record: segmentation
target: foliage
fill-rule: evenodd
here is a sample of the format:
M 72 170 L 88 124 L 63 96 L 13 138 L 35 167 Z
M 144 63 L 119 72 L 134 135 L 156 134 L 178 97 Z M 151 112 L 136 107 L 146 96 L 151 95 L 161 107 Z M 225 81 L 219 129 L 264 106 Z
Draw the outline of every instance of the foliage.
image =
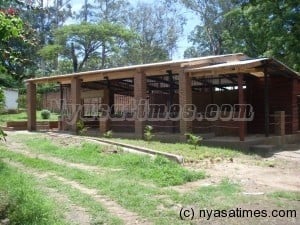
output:
M 82 120 L 78 120 L 76 124 L 76 130 L 79 135 L 85 135 L 87 132 L 87 128 Z
M 94 56 L 101 58 L 101 62 L 99 67 L 94 69 L 104 68 L 108 66 L 107 55 L 112 54 L 116 51 L 117 45 L 121 46 L 132 37 L 132 33 L 121 25 L 104 22 L 96 24 L 86 23 L 67 25 L 59 29 L 54 32 L 56 43 L 55 45 L 48 45 L 39 52 L 43 58 L 48 59 L 58 54 L 62 57 L 71 61 L 73 68 L 73 72 L 77 72 L 85 70 L 85 67 L 88 59 Z M 104 44 L 106 46 L 105 51 L 101 50 Z
M 230 11 L 226 16 L 226 20 L 230 25 L 227 30 L 223 31 L 224 44 L 229 51 L 236 52 L 243 52 L 253 57 L 261 56 L 274 57 L 288 65 L 292 68 L 299 71 L 300 69 L 300 25 L 300 2 L 298 1 L 289 0 L 285 1 L 277 0 L 271 1 L 257 0 L 248 2 Z
M 201 136 L 197 136 L 191 133 L 186 133 L 185 135 L 187 138 L 187 142 L 191 145 L 193 145 L 196 150 L 197 147 L 200 143 L 203 138 Z
M 144 132 L 144 139 L 149 142 L 151 141 L 154 136 L 153 133 L 153 127 L 149 125 L 147 125 L 146 127 L 145 125 Z
M 29 68 L 33 66 L 32 56 L 36 42 L 35 36 L 33 31 L 27 23 L 24 23 L 14 10 L 0 11 L 0 71 L 2 73 L 11 75 L 14 80 L 20 85 L 22 80 L 30 75 Z
M 177 48 L 177 43 L 180 38 L 183 31 L 183 26 L 185 22 L 184 17 L 171 7 L 160 4 L 138 3 L 136 7 L 129 11 L 129 15 L 130 21 L 128 21 L 130 28 L 137 34 L 137 38 L 132 41 L 129 44 L 122 54 L 123 58 L 124 64 L 138 64 L 158 62 L 170 59 Z
M 45 109 L 44 108 L 41 112 L 41 115 L 42 119 L 49 119 L 51 114 L 51 112 L 49 110 Z
M 112 130 L 108 130 L 110 131 L 106 131 L 103 135 L 103 137 L 108 138 L 112 138 L 113 134 Z
M 300 70 L 300 57 L 299 53 L 300 49 L 300 29 L 299 25 L 300 19 L 300 5 L 299 1 L 287 0 L 288 1 L 274 0 L 235 1 L 213 0 L 180 0 L 183 5 L 194 12 L 199 18 L 201 22 L 197 25 L 187 39 L 194 45 L 185 50 L 184 57 L 186 58 L 207 55 L 214 55 L 226 53 L 231 53 L 242 52 L 251 57 L 273 57 L 283 62 L 295 70 Z

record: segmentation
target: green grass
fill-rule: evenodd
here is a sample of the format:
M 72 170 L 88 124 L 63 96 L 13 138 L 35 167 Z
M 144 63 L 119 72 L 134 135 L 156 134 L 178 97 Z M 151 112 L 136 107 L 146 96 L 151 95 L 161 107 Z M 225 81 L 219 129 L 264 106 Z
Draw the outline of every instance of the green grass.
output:
M 6 122 L 9 121 L 26 121 L 27 119 L 27 113 L 25 112 L 20 112 L 22 113 L 12 114 L 0 114 L 0 126 L 2 125 L 6 125 Z M 58 120 L 58 114 L 54 113 L 51 113 L 51 115 L 49 119 L 50 121 L 54 121 Z M 41 111 L 37 111 L 36 114 L 38 122 L 39 121 L 44 121 L 41 116 Z
M 228 149 L 203 146 L 198 146 L 195 150 L 193 146 L 187 143 L 162 143 L 158 141 L 155 141 L 147 142 L 143 140 L 122 139 L 120 138 L 114 138 L 110 140 L 112 140 L 118 142 L 134 145 L 148 148 L 156 150 L 170 153 L 177 154 L 184 156 L 187 161 L 204 160 L 202 159 L 211 158 L 228 158 L 235 157 L 243 155 L 243 153 L 239 151 Z
M 276 191 L 278 192 L 274 192 L 268 195 L 271 196 L 273 198 L 277 199 L 281 199 L 279 198 L 295 201 L 300 201 L 300 192 L 294 192 L 280 191 Z
M 14 169 L 7 166 L 0 160 L 0 220 L 6 218 L 10 219 L 10 224 L 35 225 L 45 225 L 52 224 L 63 225 L 68 223 L 63 221 L 61 213 L 56 207 L 54 202 L 48 198 L 44 196 L 42 192 L 37 189 L 34 180 L 29 176 L 23 174 Z
M 48 178 L 44 183 L 46 186 L 57 190 L 62 194 L 67 196 L 72 202 L 83 207 L 88 210 L 88 212 L 92 215 L 92 219 L 91 223 L 96 225 L 97 224 L 101 224 L 120 225 L 124 223 L 118 218 L 111 215 L 107 210 L 94 200 L 93 200 L 91 196 L 82 193 L 78 190 L 73 188 L 68 185 L 63 184 L 54 178 Z
M 104 146 L 88 143 L 84 143 L 79 146 L 62 147 L 54 144 L 45 138 L 39 138 L 35 136 L 34 138 L 27 138 L 23 140 L 27 145 L 33 151 L 56 156 L 68 160 L 68 161 L 84 163 L 90 165 L 96 165 L 101 167 L 116 168 L 123 169 L 118 172 L 126 176 L 132 176 L 144 180 L 153 182 L 159 186 L 164 186 L 177 185 L 192 181 L 199 179 L 203 179 L 205 176 L 203 172 L 196 172 L 188 170 L 177 164 L 163 157 L 157 157 L 153 160 L 148 156 L 132 154 L 133 153 L 125 153 L 113 154 L 103 151 Z
M 219 185 L 208 187 L 203 187 L 186 194 L 180 194 L 172 189 L 159 187 L 141 183 L 141 180 L 134 176 L 127 176 L 119 171 L 113 172 L 107 172 L 104 176 L 91 172 L 84 171 L 59 165 L 37 158 L 31 158 L 11 152 L 0 152 L 3 157 L 10 158 L 23 164 L 27 167 L 36 169 L 42 171 L 53 172 L 58 175 L 78 182 L 88 187 L 98 189 L 100 194 L 107 196 L 119 203 L 123 207 L 140 215 L 157 224 L 186 224 L 179 220 L 178 215 L 180 208 L 178 205 L 186 206 L 187 205 L 194 205 L 202 208 L 214 206 L 216 208 L 233 207 L 241 199 L 237 198 L 239 191 L 238 186 L 228 181 L 224 181 Z M 59 183 L 53 185 L 55 188 Z
M 75 181 L 87 187 L 97 189 L 99 193 L 115 201 L 125 208 L 156 224 L 190 224 L 191 221 L 181 221 L 178 216 L 180 208 L 190 206 L 196 209 L 231 209 L 241 205 L 257 206 L 257 202 L 262 201 L 263 207 L 266 203 L 273 206 L 278 200 L 276 198 L 283 198 L 280 208 L 288 206 L 290 200 L 294 201 L 300 198 L 297 193 L 277 192 L 272 195 L 258 196 L 250 196 L 242 195 L 240 186 L 225 178 L 221 183 L 194 189 L 181 194 L 170 187 L 178 182 L 186 183 L 185 172 L 178 172 L 176 166 L 181 171 L 182 167 L 176 164 L 169 164 L 169 161 L 160 157 L 155 160 L 148 157 L 124 153 L 113 154 L 107 152 L 105 148 L 94 144 L 84 143 L 80 145 L 64 147 L 58 145 L 46 138 L 39 137 L 36 135 L 16 135 L 15 138 L 22 143 L 27 144 L 30 151 L 37 153 L 37 158 L 28 158 L 27 156 L 7 151 L 0 151 L 0 156 L 22 163 L 27 167 L 43 172 L 51 172 L 67 179 Z M 105 209 L 90 197 L 67 185 L 63 184 L 54 177 L 49 177 L 46 185 L 56 189 L 65 194 L 74 202 L 87 208 L 93 215 L 95 224 L 120 224 L 120 221 L 105 211 Z M 99 166 L 100 173 L 67 167 L 66 165 L 59 165 L 45 160 L 39 159 L 39 153 L 44 155 L 49 154 L 73 162 L 80 162 L 89 165 Z M 177 181 L 178 176 L 184 180 Z M 175 178 L 170 175 L 174 174 Z M 167 174 L 167 178 L 163 178 Z

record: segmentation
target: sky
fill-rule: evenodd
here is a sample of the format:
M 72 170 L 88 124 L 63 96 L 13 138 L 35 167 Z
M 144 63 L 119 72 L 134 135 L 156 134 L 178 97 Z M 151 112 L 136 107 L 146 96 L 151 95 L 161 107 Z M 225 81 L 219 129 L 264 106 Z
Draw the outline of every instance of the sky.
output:
M 187 10 L 184 13 L 187 19 L 187 22 L 184 28 L 184 32 L 182 37 L 179 41 L 178 43 L 178 47 L 177 52 L 175 52 L 173 56 L 173 60 L 182 59 L 183 59 L 184 50 L 188 47 L 191 46 L 191 43 L 188 43 L 187 38 L 190 33 L 194 28 L 197 24 L 197 20 L 193 13 Z M 72 11 L 78 11 L 82 6 L 84 2 L 84 0 L 71 0 Z M 145 2 L 149 3 L 153 2 L 157 2 L 159 0 L 128 0 L 133 6 L 139 2 Z M 94 0 L 89 0 L 92 1 Z

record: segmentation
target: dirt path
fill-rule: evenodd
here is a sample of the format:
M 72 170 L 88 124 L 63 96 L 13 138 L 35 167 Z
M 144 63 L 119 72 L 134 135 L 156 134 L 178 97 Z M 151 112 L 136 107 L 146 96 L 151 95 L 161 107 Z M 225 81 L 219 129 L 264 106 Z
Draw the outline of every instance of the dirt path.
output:
M 7 160 L 4 160 L 4 162 L 10 165 L 19 169 L 23 172 L 31 174 L 41 179 L 47 177 L 51 177 L 56 179 L 62 183 L 70 186 L 80 191 L 80 192 L 90 196 L 97 202 L 104 206 L 111 214 L 116 216 L 123 220 L 125 224 L 136 224 L 147 225 L 151 223 L 141 218 L 135 213 L 129 211 L 124 208 L 117 203 L 102 195 L 98 194 L 98 190 L 90 188 L 88 188 L 81 184 L 75 181 L 69 180 L 65 178 L 58 176 L 53 173 L 37 171 L 26 167 L 23 164 Z M 71 216 L 77 212 L 82 212 L 83 208 L 79 207 L 75 207 L 67 214 Z M 90 217 L 86 215 L 78 215 L 82 220 Z M 80 221 L 76 221 L 77 223 L 82 224 Z M 75 220 L 74 216 L 72 219 Z M 66 198 L 65 196 L 62 198 Z M 85 223 L 88 224 L 90 223 Z
M 11 161 L 6 160 L 4 161 L 12 166 L 16 167 L 24 172 L 30 173 L 40 179 L 51 176 L 51 177 L 56 179 L 63 183 L 72 187 L 87 195 L 91 196 L 94 200 L 104 206 L 111 214 L 116 216 L 123 220 L 125 224 L 150 224 L 149 222 L 141 218 L 136 214 L 127 210 L 115 202 L 105 196 L 98 194 L 98 190 L 85 187 L 85 186 L 74 181 L 66 179 L 57 175 L 53 173 L 46 172 L 42 172 L 28 168 L 19 163 Z M 21 143 L 15 141 L 14 137 L 8 137 L 8 141 L 6 143 L 8 150 L 25 156 L 31 158 L 37 158 L 52 162 L 57 164 L 62 165 L 69 167 L 88 171 L 92 171 L 98 173 L 105 174 L 105 172 L 114 171 L 118 171 L 121 169 L 100 168 L 96 166 L 92 166 L 79 163 L 72 163 L 56 157 L 50 156 L 43 154 L 39 154 L 31 152 L 26 146 Z M 71 214 L 76 214 L 76 209 L 71 210 Z M 83 215 L 79 217 L 86 218 Z M 78 224 L 84 224 L 83 222 Z

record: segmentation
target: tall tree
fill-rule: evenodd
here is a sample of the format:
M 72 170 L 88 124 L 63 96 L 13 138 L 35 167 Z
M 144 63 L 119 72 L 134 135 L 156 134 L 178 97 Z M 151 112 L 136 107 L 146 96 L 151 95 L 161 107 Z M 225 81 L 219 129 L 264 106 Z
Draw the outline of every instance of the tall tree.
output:
M 235 5 L 232 1 L 228 0 L 180 0 L 188 9 L 192 11 L 198 16 L 199 20 L 199 24 L 195 27 L 193 31 L 189 37 L 189 41 L 193 43 L 193 47 L 192 47 L 185 52 L 185 57 L 197 56 L 208 55 L 215 55 L 222 54 L 226 51 L 223 45 L 223 39 L 222 34 L 224 30 L 230 25 L 225 20 L 225 15 L 233 9 Z
M 55 31 L 56 44 L 47 46 L 40 51 L 40 54 L 45 58 L 51 59 L 55 54 L 59 53 L 61 57 L 65 59 L 69 59 L 72 63 L 73 67 L 73 72 L 77 72 L 87 70 L 86 65 L 89 58 L 97 56 L 101 59 L 101 64 L 96 66 L 92 69 L 97 69 L 104 68 L 108 66 L 108 62 L 107 57 L 115 51 L 115 45 L 120 43 L 120 42 L 124 43 L 132 37 L 131 32 L 120 25 L 104 22 L 102 23 L 95 24 L 89 23 L 85 23 L 69 25 L 63 27 Z M 107 47 L 105 52 L 101 52 L 102 48 L 101 47 L 104 42 Z
M 178 41 L 183 31 L 183 26 L 185 22 L 184 18 L 179 14 L 172 12 L 163 4 L 156 4 L 138 3 L 136 7 L 131 9 L 129 15 L 130 20 L 128 26 L 138 34 L 137 39 L 130 43 L 127 49 L 123 50 L 124 58 L 124 64 L 134 64 L 156 62 L 172 58 L 172 54 L 176 50 Z
M 227 22 L 232 25 L 223 33 L 224 43 L 227 49 L 235 52 L 240 51 L 245 53 L 253 57 L 264 56 L 277 58 L 291 67 L 296 70 L 300 70 L 300 17 L 300 2 L 292 0 L 255 0 L 251 1 L 242 1 L 240 6 L 230 12 L 226 17 Z

